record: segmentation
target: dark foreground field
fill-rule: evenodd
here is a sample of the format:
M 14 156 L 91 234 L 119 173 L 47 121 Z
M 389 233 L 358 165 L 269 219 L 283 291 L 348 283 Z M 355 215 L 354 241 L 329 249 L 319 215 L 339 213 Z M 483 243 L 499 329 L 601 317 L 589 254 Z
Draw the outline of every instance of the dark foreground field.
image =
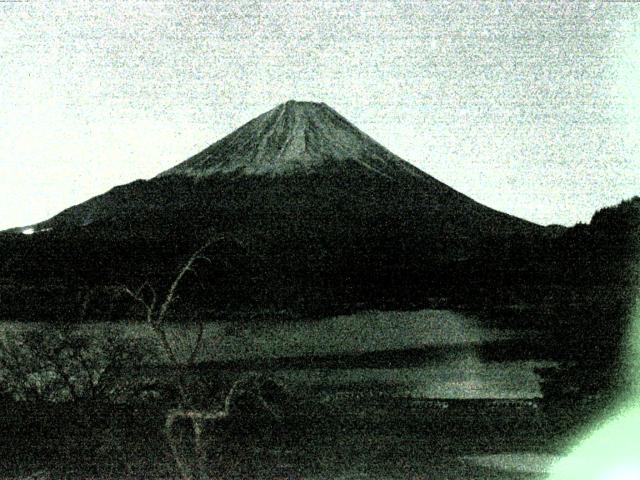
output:
M 366 398 L 320 399 L 291 399 L 297 403 L 281 422 L 258 417 L 234 420 L 206 432 L 207 458 L 201 478 L 322 479 L 387 479 L 400 478 L 425 479 L 518 479 L 543 478 L 550 464 L 564 448 L 564 442 L 581 415 L 576 408 L 549 409 L 527 402 L 457 401 L 443 402 L 376 398 L 365 394 Z M 162 428 L 166 406 L 156 403 L 121 406 L 98 404 L 37 405 L 25 403 L 3 403 L 0 442 L 0 478 L 180 478 L 179 473 Z M 195 465 L 190 430 L 181 425 L 181 454 L 188 464 Z

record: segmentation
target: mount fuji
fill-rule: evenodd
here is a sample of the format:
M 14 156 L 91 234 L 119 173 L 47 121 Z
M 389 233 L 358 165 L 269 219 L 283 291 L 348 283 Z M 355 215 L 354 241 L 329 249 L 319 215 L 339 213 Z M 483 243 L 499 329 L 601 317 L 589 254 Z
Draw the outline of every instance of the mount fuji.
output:
M 359 304 L 374 298 L 393 302 L 444 294 L 461 283 L 473 284 L 476 273 L 465 271 L 465 279 L 458 278 L 465 262 L 485 255 L 488 248 L 504 249 L 511 239 L 542 235 L 546 228 L 487 207 L 458 192 L 390 152 L 324 103 L 288 101 L 252 120 L 199 153 L 151 179 L 135 181 L 76 205 L 41 223 L 12 230 L 13 234 L 28 230 L 35 235 L 10 235 L 21 245 L 22 265 L 33 274 L 59 278 L 79 277 L 87 284 L 118 281 L 173 269 L 178 260 L 214 234 L 225 233 L 241 240 L 245 254 L 231 253 L 231 247 L 221 249 L 231 269 L 217 272 L 221 278 L 234 271 L 233 286 L 216 284 L 217 291 L 233 304 L 239 294 L 258 303 L 323 302 Z
M 216 224 L 215 213 L 233 210 L 238 214 L 237 221 L 243 222 L 264 212 L 267 205 L 282 211 L 268 212 L 274 221 L 279 213 L 301 218 L 318 215 L 332 217 L 346 225 L 350 219 L 339 217 L 346 212 L 361 218 L 370 218 L 384 212 L 389 218 L 379 218 L 382 222 L 421 223 L 419 227 L 448 236 L 475 236 L 481 232 L 499 234 L 535 229 L 536 225 L 486 207 L 461 194 L 403 160 L 372 139 L 331 108 L 322 103 L 289 101 L 257 117 L 196 155 L 147 181 L 141 180 L 122 186 L 66 210 L 47 221 L 31 226 L 35 232 L 57 228 L 84 227 L 105 222 L 118 229 L 128 224 L 134 234 L 136 226 L 143 227 L 150 214 L 157 223 L 151 230 L 161 230 L 164 218 L 179 213 L 185 223 L 198 217 Z

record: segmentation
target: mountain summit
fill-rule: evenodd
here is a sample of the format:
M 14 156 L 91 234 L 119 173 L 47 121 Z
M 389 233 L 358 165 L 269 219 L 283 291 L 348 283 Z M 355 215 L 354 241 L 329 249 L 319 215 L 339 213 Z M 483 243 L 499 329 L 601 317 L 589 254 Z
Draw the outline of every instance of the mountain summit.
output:
M 290 100 L 255 118 L 230 134 L 184 162 L 160 174 L 159 176 L 178 175 L 193 177 L 205 177 L 222 173 L 234 173 L 248 175 L 288 175 L 296 173 L 334 173 L 344 170 L 364 170 L 384 176 L 393 177 L 399 173 L 420 176 L 425 174 L 393 154 L 354 126 L 346 119 L 324 103 L 304 102 Z

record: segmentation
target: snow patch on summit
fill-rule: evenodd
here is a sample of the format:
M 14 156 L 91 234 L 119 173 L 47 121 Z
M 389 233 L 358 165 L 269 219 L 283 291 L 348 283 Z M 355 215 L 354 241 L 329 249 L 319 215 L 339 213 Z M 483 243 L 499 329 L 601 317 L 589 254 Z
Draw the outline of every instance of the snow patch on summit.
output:
M 427 175 L 396 156 L 355 127 L 334 110 L 323 103 L 289 101 L 257 117 L 203 151 L 158 176 L 179 175 L 194 177 L 205 177 L 221 173 L 235 173 L 247 175 L 284 175 L 296 173 L 330 172 L 360 169 L 388 177 L 393 177 L 400 173 L 421 177 Z

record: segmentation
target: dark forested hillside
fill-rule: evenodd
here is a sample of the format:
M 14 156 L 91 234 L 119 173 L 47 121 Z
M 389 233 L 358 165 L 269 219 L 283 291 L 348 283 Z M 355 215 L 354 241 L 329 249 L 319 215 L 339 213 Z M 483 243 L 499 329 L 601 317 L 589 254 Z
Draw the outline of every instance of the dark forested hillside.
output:
M 200 272 L 199 289 L 183 292 L 182 298 L 207 309 L 307 312 L 317 314 L 361 308 L 406 308 L 442 302 L 442 298 L 464 297 L 484 286 L 477 273 L 466 268 L 479 266 L 478 259 L 501 259 L 519 237 L 536 244 L 548 235 L 543 227 L 485 207 L 405 162 L 375 142 L 326 105 L 306 102 L 288 102 L 260 116 L 188 160 L 150 180 L 126 184 L 69 209 L 44 222 L 2 235 L 5 284 L 5 315 L 14 318 L 73 319 L 71 304 L 93 289 L 116 285 L 165 284 L 183 259 L 213 236 L 225 235 L 225 243 L 216 242 L 208 254 L 215 259 L 211 267 Z

